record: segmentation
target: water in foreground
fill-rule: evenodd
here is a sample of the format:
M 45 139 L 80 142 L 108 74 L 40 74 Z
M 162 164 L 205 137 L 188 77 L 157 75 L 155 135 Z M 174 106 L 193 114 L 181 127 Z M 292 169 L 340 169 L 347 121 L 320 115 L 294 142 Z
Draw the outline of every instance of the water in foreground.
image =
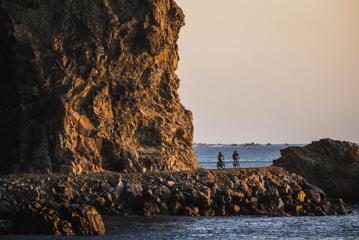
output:
M 136 217 L 126 218 L 107 218 L 107 236 L 103 237 L 91 237 L 85 239 L 100 239 L 107 240 L 124 239 L 128 240 L 143 239 L 149 240 L 176 239 L 224 239 L 228 240 L 241 239 L 359 239 L 359 215 L 358 211 L 354 211 L 353 213 L 345 216 L 305 217 L 291 217 L 283 218 L 261 217 L 200 217 L 196 218 L 190 217 L 165 217 L 143 218 Z M 0 236 L 0 239 L 20 239 L 28 240 L 67 239 L 66 237 L 62 238 L 47 236 Z M 83 239 L 78 236 L 71 239 Z
M 336 239 L 340 238 L 351 239 L 359 239 L 359 217 L 358 212 L 347 216 L 311 217 L 297 217 L 281 218 L 259 217 L 231 217 L 189 218 L 181 218 L 159 219 L 152 223 L 141 222 L 133 223 L 129 222 L 120 224 L 113 223 L 118 226 L 113 229 L 114 233 L 128 240 L 137 239 L 145 239 L 149 240 L 154 239 L 229 239 L 286 239 L 290 238 L 305 239 L 316 239 L 331 238 Z M 108 236 L 108 239 L 115 239 L 115 237 Z

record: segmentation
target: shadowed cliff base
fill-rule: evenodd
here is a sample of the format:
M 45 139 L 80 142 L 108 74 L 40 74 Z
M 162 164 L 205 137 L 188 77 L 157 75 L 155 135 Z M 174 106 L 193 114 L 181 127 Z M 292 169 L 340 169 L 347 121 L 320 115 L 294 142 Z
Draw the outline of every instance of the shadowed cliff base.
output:
M 0 7 L 0 53 L 2 81 L 0 92 L 0 127 L 2 136 L 0 141 L 1 165 L 0 172 L 26 172 L 37 173 L 50 171 L 66 173 L 98 172 L 104 170 L 131 172 L 140 172 L 166 170 L 186 170 L 198 167 L 192 148 L 193 127 L 192 122 L 192 113 L 181 105 L 177 92 L 179 80 L 175 73 L 179 60 L 177 42 L 179 32 L 184 23 L 184 14 L 173 0 L 131 0 L 117 1 L 101 0 L 55 1 L 33 0 L 24 1 L 2 0 Z

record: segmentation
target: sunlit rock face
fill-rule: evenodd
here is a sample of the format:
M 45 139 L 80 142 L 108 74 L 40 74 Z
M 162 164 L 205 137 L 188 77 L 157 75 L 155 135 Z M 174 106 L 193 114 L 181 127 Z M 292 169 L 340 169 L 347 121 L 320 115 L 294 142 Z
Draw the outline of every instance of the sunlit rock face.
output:
M 179 80 L 175 73 L 179 60 L 177 42 L 180 29 L 184 24 L 184 16 L 181 10 L 173 0 L 0 0 L 0 62 L 1 79 L 0 98 L 0 172 L 42 172 L 51 171 L 69 173 L 94 172 L 104 170 L 137 172 L 167 170 L 185 170 L 199 167 L 192 149 L 193 126 L 192 121 L 192 114 L 181 105 L 178 94 Z

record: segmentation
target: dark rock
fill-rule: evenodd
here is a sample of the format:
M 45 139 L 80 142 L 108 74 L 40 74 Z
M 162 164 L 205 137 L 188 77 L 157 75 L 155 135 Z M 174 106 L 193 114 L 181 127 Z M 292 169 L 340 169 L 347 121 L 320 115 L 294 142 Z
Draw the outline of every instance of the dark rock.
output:
M 239 206 L 235 204 L 231 204 L 230 209 L 230 213 L 233 215 L 239 214 L 240 212 L 240 207 Z
M 63 182 L 59 181 L 55 186 L 53 191 L 56 201 L 65 203 L 69 203 L 75 196 L 75 194 L 71 185 L 71 183 L 67 182 Z
M 71 235 L 105 235 L 105 228 L 101 217 L 97 212 L 95 208 L 91 206 L 82 206 L 78 205 L 64 206 L 55 205 L 51 206 L 38 206 L 29 204 L 22 206 L 21 210 L 13 220 L 13 228 L 11 229 L 11 233 L 22 234 L 39 234 L 62 235 L 70 236 Z
M 336 141 L 329 139 L 324 139 L 312 143 L 304 147 L 290 147 L 281 151 L 281 158 L 274 161 L 274 165 L 282 167 L 289 171 L 301 174 L 303 177 L 311 183 L 320 187 L 330 197 L 341 197 L 349 201 L 359 201 L 359 148 L 357 144 L 346 142 Z
M 215 214 L 218 216 L 225 216 L 227 215 L 227 211 L 225 205 L 223 205 L 219 204 L 216 208 L 215 210 Z
M 102 197 L 98 197 L 96 200 L 97 205 L 103 207 L 106 205 L 106 199 Z
M 160 206 L 160 214 L 163 215 L 170 215 L 170 212 L 166 203 L 161 203 Z
M 38 234 L 61 235 L 74 235 L 74 232 L 72 228 L 72 224 L 70 222 L 60 218 L 59 213 L 52 207 L 45 207 L 41 206 L 38 208 L 32 205 L 23 206 L 18 214 L 13 221 L 13 227 L 12 232 L 18 234 Z
M 162 186 L 158 189 L 159 191 L 159 195 L 162 202 L 166 202 L 167 201 L 171 198 L 171 194 L 172 194 L 170 189 L 166 186 Z
M 336 213 L 341 215 L 345 215 L 347 214 L 347 210 L 346 205 L 342 199 L 338 199 L 336 207 Z
M 200 215 L 203 216 L 209 217 L 210 216 L 215 216 L 215 211 L 211 208 L 209 209 L 201 209 Z
M 5 234 L 6 234 L 10 233 L 11 227 L 12 229 L 12 224 L 10 220 L 6 220 L 0 219 L 0 235 Z
M 105 227 L 101 216 L 94 207 L 90 206 L 71 205 L 71 206 L 67 208 L 63 211 L 67 211 L 67 216 L 71 216 L 70 217 L 69 221 L 71 222 L 75 234 L 80 235 L 88 236 L 89 235 L 104 235 L 105 233 Z
M 245 181 L 242 181 L 240 184 L 240 190 L 244 193 L 247 198 L 250 198 L 252 196 L 252 192 L 248 185 Z
M 140 195 L 141 195 L 141 194 L 143 190 L 142 185 L 135 183 L 127 183 L 125 188 L 126 194 L 130 195 L 132 197 L 136 197 Z
M 323 196 L 326 197 L 326 195 L 324 191 L 320 188 L 319 187 L 309 183 L 305 180 L 303 182 L 303 189 L 306 189 L 313 190 Z
M 208 187 L 204 185 L 202 185 L 198 187 L 198 191 L 199 191 L 208 197 L 212 197 L 213 193 L 212 195 L 212 190 Z
M 12 208 L 13 207 L 11 203 L 10 205 L 10 202 L 2 200 L 0 202 L 0 214 L 1 218 L 9 218 L 13 215 Z
M 307 201 L 308 201 L 318 204 L 321 202 L 321 193 L 317 191 L 313 190 L 307 190 L 305 191 L 308 198 L 307 197 Z
M 232 198 L 235 203 L 239 203 L 243 201 L 245 196 L 242 192 L 238 192 L 234 191 L 235 192 L 232 192 L 231 196 Z
M 197 196 L 196 196 L 197 198 L 195 202 L 197 202 L 198 206 L 202 209 L 207 209 L 211 207 L 213 203 L 212 199 L 207 195 L 201 192 L 197 192 Z
M 188 216 L 200 216 L 200 211 L 199 211 L 198 207 L 187 206 L 186 208 L 185 206 L 184 212 L 185 210 L 185 215 Z
M 146 202 L 144 203 L 143 212 L 143 216 L 146 216 L 147 217 L 159 214 L 162 211 L 159 208 L 157 203 L 152 201 L 150 202 Z
M 173 213 L 171 214 L 178 215 L 182 215 L 184 211 L 183 205 L 180 203 L 176 201 L 177 202 L 171 202 L 169 203 L 170 211 Z

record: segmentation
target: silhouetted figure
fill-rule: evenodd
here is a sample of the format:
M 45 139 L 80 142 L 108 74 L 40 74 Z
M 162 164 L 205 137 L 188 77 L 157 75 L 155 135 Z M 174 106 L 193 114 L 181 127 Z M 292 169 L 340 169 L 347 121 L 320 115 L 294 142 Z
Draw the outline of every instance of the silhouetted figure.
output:
M 220 169 L 224 169 L 225 167 L 224 159 L 224 155 L 220 152 L 219 151 L 218 157 L 217 168 Z
M 235 150 L 232 156 L 233 160 L 233 168 L 239 168 L 240 166 L 240 157 L 237 151 L 238 150 Z

